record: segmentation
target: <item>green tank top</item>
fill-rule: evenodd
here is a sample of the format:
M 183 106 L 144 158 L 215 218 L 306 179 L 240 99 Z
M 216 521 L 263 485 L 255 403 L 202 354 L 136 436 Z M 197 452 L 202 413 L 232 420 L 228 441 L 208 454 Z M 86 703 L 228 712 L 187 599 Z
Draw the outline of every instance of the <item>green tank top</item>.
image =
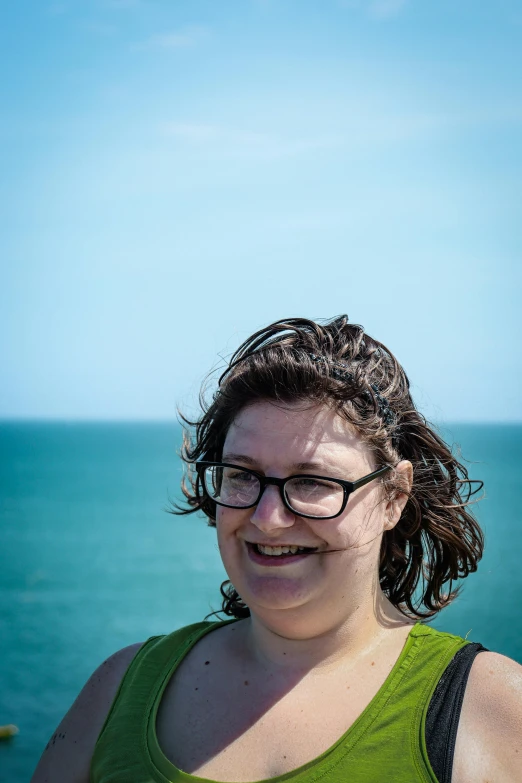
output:
M 442 674 L 457 651 L 467 644 L 465 640 L 418 623 L 411 630 L 404 647 L 392 670 L 380 689 L 359 717 L 336 743 L 316 759 L 290 772 L 275 778 L 270 778 L 270 782 L 312 783 L 327 775 L 328 783 L 418 783 L 436 783 L 437 779 L 428 760 L 425 741 L 425 719 L 431 696 Z M 91 764 L 91 783 L 201 783 L 202 779 L 179 770 L 168 760 L 159 747 L 155 729 L 158 707 L 167 683 L 181 660 L 200 638 L 225 623 L 203 622 L 182 629 L 166 636 L 151 638 L 142 646 L 126 672 L 97 742 Z

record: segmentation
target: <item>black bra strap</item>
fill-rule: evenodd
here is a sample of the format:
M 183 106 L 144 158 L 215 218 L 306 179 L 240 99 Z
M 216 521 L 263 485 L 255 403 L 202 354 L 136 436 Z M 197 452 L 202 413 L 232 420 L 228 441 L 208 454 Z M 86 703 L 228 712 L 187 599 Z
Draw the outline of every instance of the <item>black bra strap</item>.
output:
M 451 783 L 453 760 L 458 726 L 466 685 L 471 667 L 476 656 L 480 652 L 488 650 L 478 643 L 470 643 L 457 652 L 444 672 L 435 689 L 429 705 L 426 720 L 425 737 L 428 757 L 439 783 Z

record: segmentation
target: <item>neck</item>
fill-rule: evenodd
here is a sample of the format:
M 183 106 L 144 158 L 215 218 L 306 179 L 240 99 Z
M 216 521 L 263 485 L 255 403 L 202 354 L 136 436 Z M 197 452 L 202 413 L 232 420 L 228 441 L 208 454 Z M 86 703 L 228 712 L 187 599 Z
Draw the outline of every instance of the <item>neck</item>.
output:
M 378 586 L 366 601 L 361 601 L 343 617 L 335 616 L 329 618 L 326 610 L 312 622 L 308 612 L 306 618 L 297 610 L 284 610 L 277 612 L 252 612 L 250 620 L 245 626 L 248 645 L 253 657 L 264 666 L 302 669 L 323 668 L 356 661 L 363 654 L 370 654 L 395 630 L 403 629 L 412 623 L 391 604 Z

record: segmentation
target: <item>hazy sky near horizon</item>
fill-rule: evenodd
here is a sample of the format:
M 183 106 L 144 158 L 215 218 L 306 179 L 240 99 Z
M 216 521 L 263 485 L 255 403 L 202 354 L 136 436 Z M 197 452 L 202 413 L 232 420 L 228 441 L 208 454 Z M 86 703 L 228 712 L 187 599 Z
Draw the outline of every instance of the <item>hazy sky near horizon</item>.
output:
M 2 99 L 0 200 L 4 220 L 0 240 L 0 418 L 169 419 L 178 407 L 191 411 L 203 375 L 250 333 L 273 320 L 291 316 L 325 318 L 344 313 L 390 347 L 408 371 L 419 406 L 431 417 L 444 421 L 522 420 L 520 385 L 522 190 L 522 10 L 518 0 L 233 0 L 63 0 L 18 0 L 3 7 L 1 29 Z

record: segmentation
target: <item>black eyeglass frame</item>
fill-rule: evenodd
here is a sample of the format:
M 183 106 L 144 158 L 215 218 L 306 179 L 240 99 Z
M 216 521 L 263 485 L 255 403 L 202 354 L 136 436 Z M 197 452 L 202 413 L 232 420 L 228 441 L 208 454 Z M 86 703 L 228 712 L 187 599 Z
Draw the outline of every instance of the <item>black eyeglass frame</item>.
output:
M 199 478 L 204 491 L 210 501 L 224 507 L 238 509 L 252 508 L 258 504 L 266 487 L 272 485 L 277 486 L 284 506 L 292 513 L 303 518 L 321 520 L 327 520 L 335 518 L 342 514 L 346 507 L 350 495 L 358 489 L 391 470 L 391 466 L 385 466 L 355 481 L 350 481 L 313 474 L 296 474 L 283 478 L 269 477 L 244 466 L 228 463 L 206 461 L 202 460 L 194 463 Z M 298 478 L 318 479 L 339 484 L 343 490 L 343 500 L 341 508 L 336 514 L 326 517 L 300 513 L 293 509 L 286 497 L 285 486 L 287 482 Z M 254 475 L 260 483 L 260 489 L 256 501 L 246 506 L 234 506 L 219 501 L 212 497 L 207 490 L 203 476 L 204 470 L 209 467 L 228 467 L 248 472 Z

